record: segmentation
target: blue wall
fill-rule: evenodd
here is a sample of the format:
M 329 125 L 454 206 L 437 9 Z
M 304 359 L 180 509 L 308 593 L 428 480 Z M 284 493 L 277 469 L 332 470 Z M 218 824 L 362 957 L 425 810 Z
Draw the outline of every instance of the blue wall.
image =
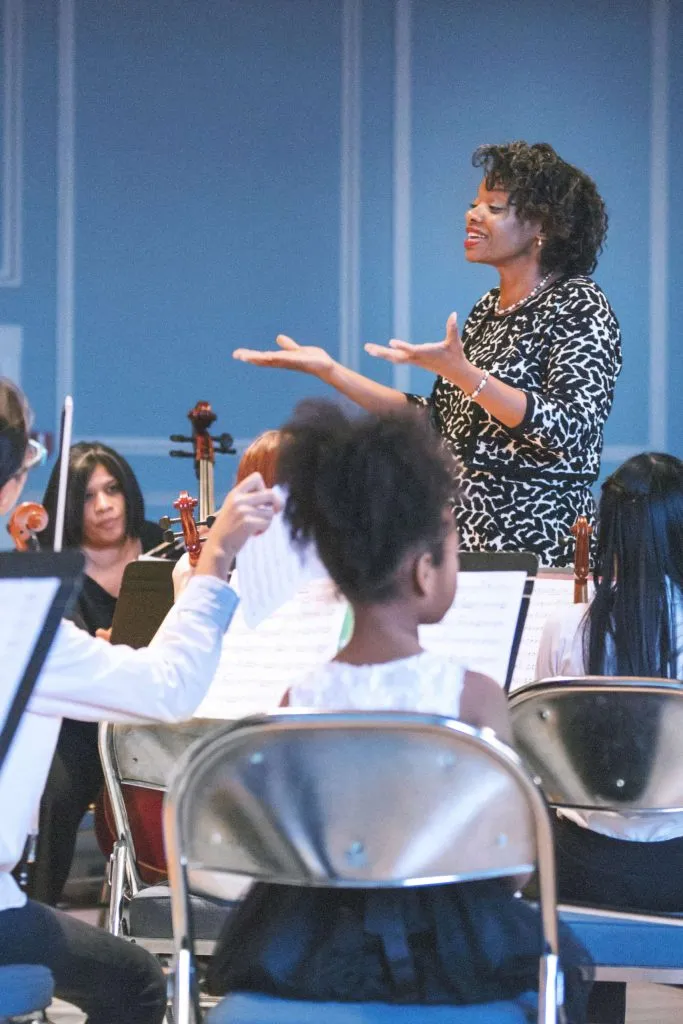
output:
M 674 129 L 671 99 L 683 85 L 683 14 L 679 5 L 661 0 L 624 0 L 618 5 L 572 0 L 561 6 L 530 0 L 491 9 L 469 0 L 109 0 L 4 0 L 2 82 L 11 116 L 0 125 L 3 166 L 0 371 L 20 365 L 21 381 L 35 406 L 37 427 L 54 429 L 60 397 L 69 390 L 75 397 L 76 437 L 104 437 L 129 456 L 143 483 L 153 517 L 161 514 L 180 487 L 194 488 L 185 463 L 166 458 L 167 434 L 186 430 L 185 414 L 198 398 L 209 398 L 219 415 L 218 427 L 243 440 L 282 421 L 298 398 L 324 389 L 312 380 L 233 363 L 230 353 L 238 344 L 265 348 L 280 329 L 304 341 L 323 343 L 361 369 L 391 383 L 394 371 L 364 355 L 362 341 L 386 339 L 399 325 L 416 341 L 440 336 L 448 313 L 456 308 L 462 317 L 495 278 L 487 268 L 467 266 L 462 256 L 463 213 L 479 182 L 469 158 L 477 143 L 512 139 L 545 140 L 595 177 L 608 204 L 611 225 L 607 248 L 596 273 L 623 324 L 625 363 L 606 437 L 605 472 L 633 451 L 662 446 L 683 456 L 683 434 L 676 397 L 683 387 L 682 294 L 674 287 L 683 249 L 683 215 L 668 199 L 669 172 L 683 143 Z M 235 459 L 224 458 L 216 471 L 219 494 L 230 484 Z M 414 371 L 406 383 L 415 390 L 429 390 L 428 376 Z M 32 480 L 34 494 L 41 493 L 44 474 Z

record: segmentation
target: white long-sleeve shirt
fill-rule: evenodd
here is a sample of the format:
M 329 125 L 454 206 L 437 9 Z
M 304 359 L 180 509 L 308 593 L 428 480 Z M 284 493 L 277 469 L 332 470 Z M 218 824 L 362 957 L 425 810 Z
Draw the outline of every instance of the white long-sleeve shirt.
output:
M 210 576 L 194 577 L 169 613 L 150 646 L 136 651 L 123 645 L 114 646 L 93 637 L 66 621 L 62 622 L 0 775 L 0 910 L 23 906 L 25 898 L 10 873 L 21 856 L 27 835 L 32 829 L 56 745 L 62 717 L 90 721 L 137 722 L 154 721 L 177 722 L 191 717 L 209 687 L 220 657 L 222 638 L 239 600 L 229 585 Z

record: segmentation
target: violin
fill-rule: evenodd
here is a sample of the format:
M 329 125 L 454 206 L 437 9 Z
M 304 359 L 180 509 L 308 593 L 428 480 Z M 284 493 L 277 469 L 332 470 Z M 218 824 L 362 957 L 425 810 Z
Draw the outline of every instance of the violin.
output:
M 578 517 L 571 531 L 575 539 L 574 591 L 574 603 L 588 603 L 589 551 L 589 538 L 593 531 L 584 515 Z
M 211 527 L 215 517 L 214 468 L 216 454 L 234 454 L 233 439 L 227 431 L 216 437 L 211 435 L 210 430 L 217 417 L 209 402 L 199 401 L 187 415 L 192 427 L 192 435 L 171 435 L 170 440 L 176 443 L 190 443 L 193 450 L 174 449 L 169 452 L 171 457 L 194 458 L 195 471 L 199 484 L 199 499 L 191 497 L 187 491 L 182 491 L 173 506 L 179 513 L 178 518 L 162 517 L 159 524 L 165 532 L 165 540 L 174 542 L 176 536 L 171 529 L 172 525 L 180 523 L 185 546 L 190 556 L 191 565 L 196 565 L 201 548 L 201 538 L 197 528 L 202 526 Z M 193 512 L 198 503 L 199 507 L 198 521 L 195 521 Z
M 48 514 L 43 506 L 36 502 L 26 501 L 18 504 L 10 517 L 7 527 L 17 551 L 39 551 L 39 543 L 35 534 L 42 532 L 47 526 L 49 519 Z

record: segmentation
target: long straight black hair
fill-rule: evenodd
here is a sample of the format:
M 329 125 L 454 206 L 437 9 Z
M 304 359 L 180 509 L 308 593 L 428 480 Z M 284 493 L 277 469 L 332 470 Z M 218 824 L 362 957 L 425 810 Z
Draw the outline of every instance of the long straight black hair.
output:
M 668 678 L 677 678 L 683 636 L 677 636 L 676 611 L 683 601 L 683 462 L 670 454 L 644 453 L 630 459 L 605 481 L 599 502 L 597 547 L 595 571 L 595 596 L 586 615 L 588 628 L 584 631 L 584 660 L 590 674 L 619 674 Z M 608 646 L 608 637 L 614 652 L 614 664 Z

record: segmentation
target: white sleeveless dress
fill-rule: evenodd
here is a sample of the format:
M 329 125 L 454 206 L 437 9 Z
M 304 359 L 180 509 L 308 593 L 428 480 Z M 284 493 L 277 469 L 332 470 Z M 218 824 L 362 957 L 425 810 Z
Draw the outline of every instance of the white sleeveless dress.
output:
M 358 666 L 332 660 L 290 689 L 289 706 L 331 710 L 396 710 L 432 713 L 459 719 L 461 698 L 466 668 L 455 659 L 424 651 L 416 655 L 383 663 Z

